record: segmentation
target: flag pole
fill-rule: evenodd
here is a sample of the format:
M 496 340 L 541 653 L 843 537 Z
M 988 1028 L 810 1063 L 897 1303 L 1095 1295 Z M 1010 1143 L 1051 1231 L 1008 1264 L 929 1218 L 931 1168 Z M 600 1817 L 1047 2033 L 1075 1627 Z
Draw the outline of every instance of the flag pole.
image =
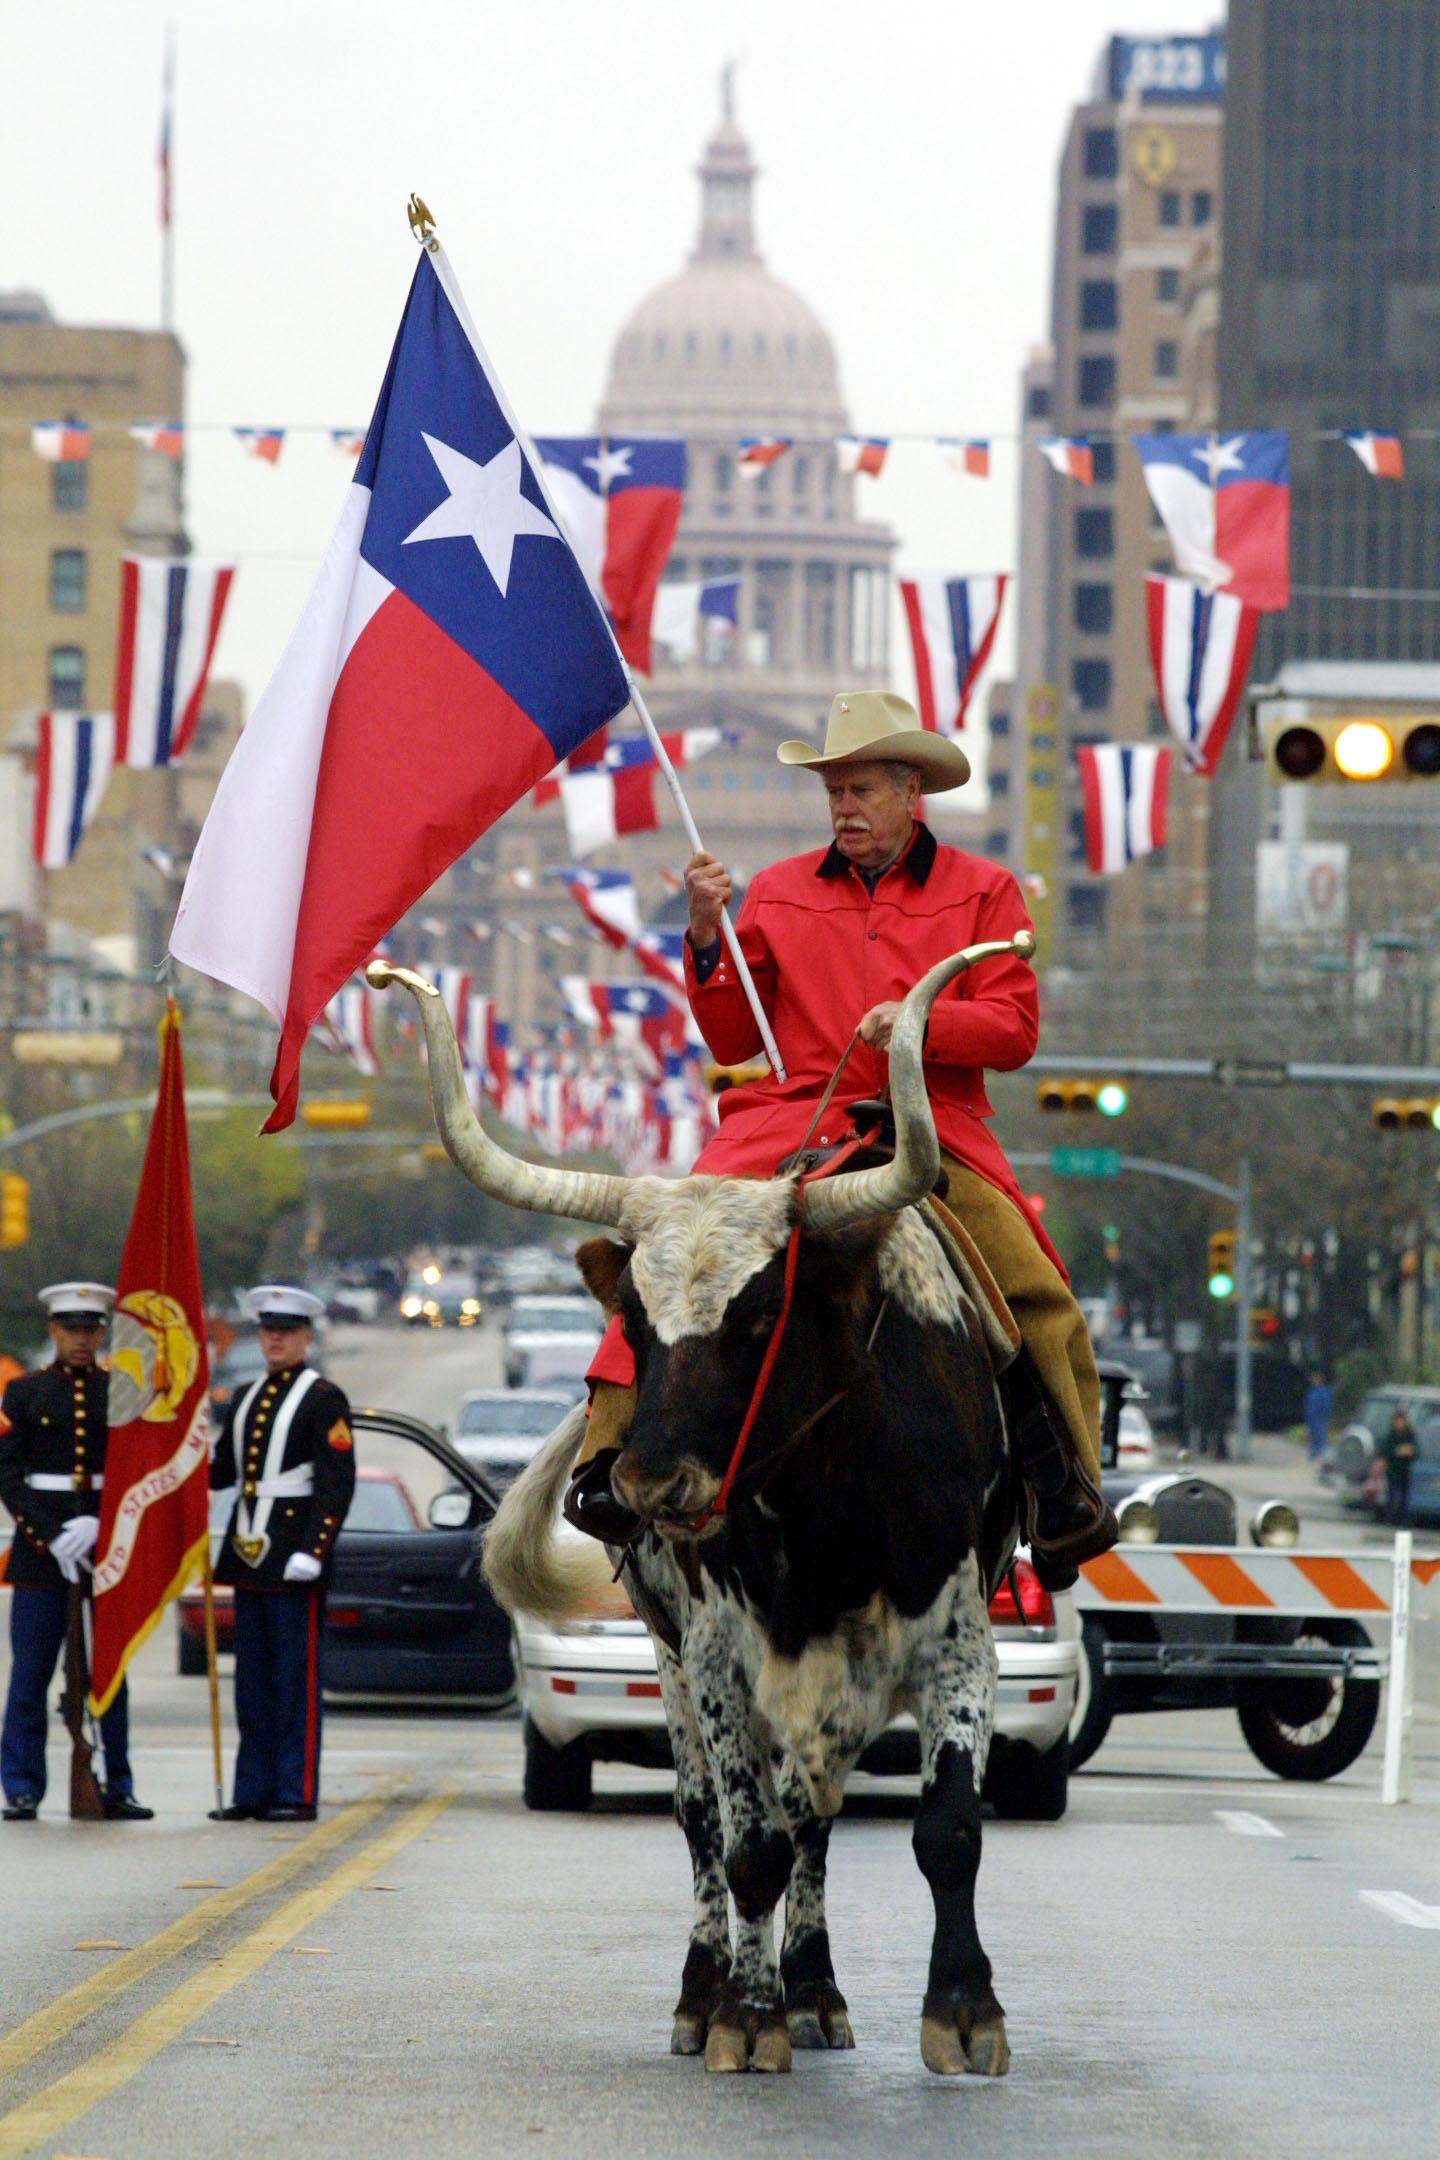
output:
M 777 1079 L 784 1083 L 787 1076 L 769 1018 L 764 1009 L 728 910 L 722 908 L 720 928 L 754 1018 L 767 1056 Z M 633 674 L 626 668 L 630 676 L 632 702 L 654 751 L 657 762 L 675 803 L 693 851 L 703 852 L 703 843 L 684 795 L 675 769 Z
M 160 146 L 162 251 L 161 270 L 161 329 L 169 333 L 174 327 L 173 201 L 174 175 L 173 110 L 176 38 L 175 27 L 172 22 L 166 29 L 162 99 L 161 142 Z
M 204 1627 L 209 1700 L 215 1799 L 217 1809 L 223 1809 L 223 1770 L 213 1572 L 208 1535 L 202 1565 L 204 1608 Z
M 433 216 L 418 196 L 412 195 L 408 215 L 417 243 L 430 255 L 439 281 L 534 474 L 551 516 L 561 533 L 566 529 L 546 484 L 542 462 L 499 385 L 435 227 Z M 670 759 L 620 647 L 602 601 L 596 600 L 630 685 L 632 701 L 651 744 L 693 850 L 700 852 L 704 847 Z M 727 910 L 722 910 L 720 927 L 776 1079 L 784 1081 L 787 1076 L 768 1016 L 765 1012 Z

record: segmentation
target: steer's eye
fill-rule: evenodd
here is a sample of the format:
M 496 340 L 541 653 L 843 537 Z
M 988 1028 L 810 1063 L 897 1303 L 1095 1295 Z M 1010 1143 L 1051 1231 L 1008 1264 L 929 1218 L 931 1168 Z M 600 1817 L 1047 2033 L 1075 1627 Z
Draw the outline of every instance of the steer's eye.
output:
M 766 1340 L 771 1335 L 778 1321 L 778 1307 L 760 1313 L 749 1324 L 748 1332 L 754 1340 Z

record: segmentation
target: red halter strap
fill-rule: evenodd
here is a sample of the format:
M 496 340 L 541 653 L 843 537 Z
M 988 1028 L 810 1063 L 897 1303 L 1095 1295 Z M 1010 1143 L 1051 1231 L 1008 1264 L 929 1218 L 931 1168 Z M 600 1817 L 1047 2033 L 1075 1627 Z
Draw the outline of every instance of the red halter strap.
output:
M 782 1345 L 792 1305 L 801 1230 L 801 1218 L 798 1213 L 786 1246 L 781 1302 L 743 1420 L 719 1488 L 713 1500 L 691 1519 L 690 1530 L 697 1533 L 726 1515 L 729 1498 L 740 1469 Z M 823 1164 L 796 1179 L 797 1204 L 803 1187 L 813 1179 L 833 1174 L 861 1148 L 873 1141 L 880 1128 L 876 1126 L 849 1139 Z

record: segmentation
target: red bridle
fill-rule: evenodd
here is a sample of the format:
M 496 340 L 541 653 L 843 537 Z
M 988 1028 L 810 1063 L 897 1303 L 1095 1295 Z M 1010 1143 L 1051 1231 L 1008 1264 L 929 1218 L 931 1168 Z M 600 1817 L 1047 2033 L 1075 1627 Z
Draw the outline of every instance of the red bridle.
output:
M 792 1306 L 801 1231 L 803 1189 L 809 1181 L 835 1173 L 855 1152 L 874 1141 L 880 1129 L 878 1125 L 846 1141 L 827 1161 L 796 1179 L 797 1216 L 786 1246 L 781 1303 L 736 1441 L 715 1497 L 690 1520 L 689 1529 L 696 1534 L 727 1514 L 728 1502 L 778 1358 Z

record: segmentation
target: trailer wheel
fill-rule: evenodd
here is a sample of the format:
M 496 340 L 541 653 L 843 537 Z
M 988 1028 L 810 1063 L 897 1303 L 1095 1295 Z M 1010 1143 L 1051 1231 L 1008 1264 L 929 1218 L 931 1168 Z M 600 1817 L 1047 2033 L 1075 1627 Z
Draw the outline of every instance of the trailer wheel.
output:
M 1288 1679 L 1245 1685 L 1237 1705 L 1242 1734 L 1259 1762 L 1277 1775 L 1295 1781 L 1321 1781 L 1340 1774 L 1361 1755 L 1374 1729 L 1379 1709 L 1380 1682 L 1370 1679 L 1321 1677 Z M 1294 1642 L 1300 1647 L 1368 1645 L 1369 1638 L 1358 1621 L 1308 1619 Z

